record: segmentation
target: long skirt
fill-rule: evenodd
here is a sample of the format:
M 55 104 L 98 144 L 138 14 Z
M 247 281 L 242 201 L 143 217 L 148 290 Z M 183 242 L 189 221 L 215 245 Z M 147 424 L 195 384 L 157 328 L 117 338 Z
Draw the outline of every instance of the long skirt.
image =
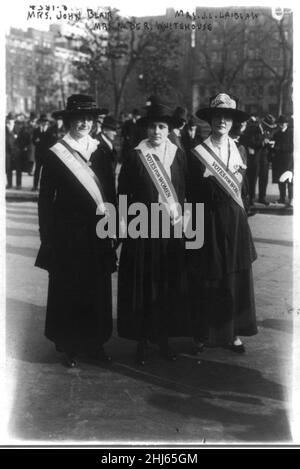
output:
M 217 280 L 205 280 L 199 276 L 193 275 L 190 280 L 191 282 L 191 299 L 193 315 L 194 337 L 198 340 L 208 345 L 212 346 L 225 345 L 233 341 L 235 336 L 251 336 L 257 333 L 254 291 L 253 283 L 252 268 L 251 268 L 228 274 L 223 279 Z

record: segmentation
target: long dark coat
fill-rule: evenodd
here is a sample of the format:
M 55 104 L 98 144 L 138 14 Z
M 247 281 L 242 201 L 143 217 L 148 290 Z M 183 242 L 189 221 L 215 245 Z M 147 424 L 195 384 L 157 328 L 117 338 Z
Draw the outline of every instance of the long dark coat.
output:
M 275 142 L 274 151 L 274 155 L 272 161 L 272 175 L 273 183 L 278 183 L 280 177 L 284 172 L 288 170 L 293 171 L 293 134 L 292 129 L 288 128 L 284 133 L 280 129 L 275 133 L 273 138 Z
M 189 259 L 189 280 L 194 328 L 194 334 L 196 338 L 211 345 L 222 345 L 233 340 L 235 335 L 251 335 L 256 334 L 255 305 L 251 265 L 256 258 L 256 253 L 247 219 L 246 211 L 241 208 L 217 183 L 213 176 L 203 178 L 205 166 L 192 154 L 189 160 L 188 200 L 194 203 L 199 202 L 204 202 L 204 244 L 201 249 L 188 251 Z
M 112 336 L 112 307 L 111 274 L 114 269 L 114 253 L 110 239 L 99 239 L 96 235 L 96 223 L 99 218 L 96 214 L 96 205 L 92 198 L 71 172 L 50 149 L 46 155 L 42 174 L 38 206 L 41 243 L 41 247 L 36 260 L 36 266 L 49 270 L 49 284 L 45 333 L 46 337 L 54 342 L 59 349 L 67 350 L 94 351 Z M 107 201 L 116 204 L 116 198 L 112 163 L 97 150 L 90 157 L 91 168 L 99 178 Z
M 143 238 L 133 239 L 126 238 L 123 242 L 120 259 L 118 286 L 118 333 L 121 337 L 138 340 L 144 338 L 155 340 L 163 337 L 182 336 L 190 335 L 190 324 L 187 287 L 187 280 L 184 239 Z M 132 151 L 125 160 L 122 166 L 119 177 L 119 195 L 128 195 L 128 205 L 133 202 L 143 202 L 150 211 L 150 203 L 158 203 L 158 192 L 143 165 L 136 151 Z M 185 196 L 185 181 L 186 171 L 185 158 L 181 150 L 177 149 L 171 168 L 171 179 L 177 194 L 179 203 L 183 204 Z M 151 220 L 149 219 L 148 226 L 150 227 Z

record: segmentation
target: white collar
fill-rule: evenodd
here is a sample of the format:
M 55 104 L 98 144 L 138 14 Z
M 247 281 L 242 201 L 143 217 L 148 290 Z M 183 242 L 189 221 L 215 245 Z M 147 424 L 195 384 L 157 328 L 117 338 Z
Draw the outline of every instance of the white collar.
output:
M 173 162 L 178 147 L 175 145 L 167 138 L 165 146 L 161 151 L 157 151 L 150 143 L 148 139 L 146 139 L 141 141 L 137 147 L 135 147 L 136 150 L 140 150 L 143 154 L 148 153 L 154 154 L 159 158 L 165 169 L 170 178 L 171 176 L 171 170 L 170 168 Z
M 230 137 L 221 144 L 219 152 L 218 152 L 217 148 L 212 142 L 210 135 L 204 142 L 221 158 L 223 162 L 227 165 L 228 161 L 228 143 L 229 145 L 230 155 L 229 166 L 229 170 L 234 173 L 240 168 L 246 169 L 246 167 L 243 161 L 240 153 L 233 139 Z
M 175 128 L 174 127 L 173 131 L 176 136 L 180 137 L 181 135 L 181 131 L 179 129 Z
M 108 136 L 107 138 L 103 132 L 101 135 L 104 141 L 109 147 L 112 151 L 113 150 L 113 146 L 112 142 L 108 139 Z
M 86 160 L 90 159 L 91 155 L 97 148 L 99 144 L 98 140 L 94 139 L 88 135 L 79 142 L 77 141 L 72 137 L 71 136 L 69 132 L 62 139 L 73 149 L 79 152 Z

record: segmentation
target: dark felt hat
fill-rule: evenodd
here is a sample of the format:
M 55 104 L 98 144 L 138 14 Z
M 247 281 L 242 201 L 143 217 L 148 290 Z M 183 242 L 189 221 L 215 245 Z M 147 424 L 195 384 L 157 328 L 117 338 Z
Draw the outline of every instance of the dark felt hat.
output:
M 48 122 L 49 120 L 47 115 L 48 114 L 42 113 L 39 118 L 39 122 Z
M 6 117 L 6 120 L 15 120 L 16 118 L 15 114 L 13 112 L 9 112 Z
M 102 123 L 102 127 L 103 129 L 108 128 L 106 129 L 117 131 L 118 127 L 118 121 L 116 120 L 111 116 L 105 116 Z
M 175 110 L 172 115 L 172 124 L 176 129 L 176 127 L 180 127 L 186 123 L 187 119 L 187 110 L 184 108 L 180 106 L 178 106 Z
M 79 115 L 87 113 L 96 116 L 103 113 L 103 109 L 97 107 L 96 103 L 93 97 L 89 95 L 79 94 L 74 94 L 67 99 L 66 109 L 53 112 L 52 116 L 55 118 L 72 116 L 73 115 Z
M 277 124 L 289 123 L 289 119 L 288 117 L 284 115 L 280 115 L 277 121 Z
M 146 113 L 145 117 L 143 119 L 144 123 L 147 125 L 152 122 L 162 122 L 166 123 L 170 125 L 172 120 L 171 115 L 171 109 L 163 104 L 156 102 L 148 107 Z
M 188 126 L 191 127 L 196 126 L 199 122 L 197 118 L 193 115 L 192 115 L 190 116 L 189 117 L 187 123 Z
M 197 117 L 210 123 L 212 119 L 215 115 L 221 114 L 226 115 L 234 120 L 242 122 L 248 120 L 250 117 L 250 115 L 243 111 L 237 109 L 238 100 L 225 93 L 220 93 L 210 99 L 209 107 L 200 109 L 196 113 Z
M 267 114 L 262 118 L 261 122 L 263 125 L 269 128 L 275 128 L 277 126 L 275 117 L 271 114 Z

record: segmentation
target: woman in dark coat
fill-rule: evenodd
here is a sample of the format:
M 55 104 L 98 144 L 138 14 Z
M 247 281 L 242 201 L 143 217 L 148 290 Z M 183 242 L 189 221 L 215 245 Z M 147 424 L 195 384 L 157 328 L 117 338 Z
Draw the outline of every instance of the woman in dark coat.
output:
M 104 353 L 103 344 L 110 338 L 112 331 L 112 307 L 111 274 L 114 269 L 114 253 L 111 239 L 99 239 L 96 234 L 96 225 L 99 218 L 96 214 L 96 208 L 103 212 L 103 203 L 108 202 L 116 204 L 116 199 L 113 169 L 113 162 L 102 156 L 98 149 L 98 142 L 89 136 L 94 120 L 99 113 L 95 103 L 89 95 L 73 95 L 68 100 L 66 111 L 62 111 L 64 122 L 69 131 L 62 139 L 52 146 L 45 157 L 45 163 L 42 173 L 38 205 L 41 245 L 35 265 L 49 271 L 49 283 L 46 318 L 45 334 L 48 339 L 54 342 L 57 350 L 64 353 L 66 364 L 71 367 L 76 366 L 76 357 L 81 354 L 101 360 L 110 358 Z
M 200 109 L 196 115 L 210 123 L 213 132 L 206 140 L 195 148 L 189 162 L 189 172 L 188 199 L 193 202 L 203 202 L 205 214 L 204 225 L 204 244 L 201 249 L 189 251 L 190 261 L 190 286 L 196 351 L 202 351 L 205 345 L 215 345 L 229 346 L 234 352 L 242 353 L 246 350 L 239 337 L 240 335 L 249 336 L 257 333 L 253 284 L 251 263 L 257 258 L 243 202 L 242 186 L 246 165 L 241 153 L 232 139 L 228 135 L 234 121 L 246 121 L 249 115 L 236 109 L 236 101 L 226 94 L 220 94 L 211 99 L 210 108 Z
M 173 211 L 173 224 L 168 217 L 167 222 L 170 229 L 170 238 L 164 238 L 160 235 L 156 238 L 151 238 L 151 234 L 146 238 L 139 237 L 135 239 L 126 238 L 123 242 L 120 259 L 118 287 L 118 333 L 121 337 L 137 341 L 137 363 L 144 365 L 148 358 L 148 341 L 155 342 L 159 344 L 161 354 L 165 359 L 176 360 L 176 353 L 169 347 L 168 338 L 189 335 L 189 314 L 187 302 L 187 276 L 186 271 L 184 242 L 183 237 L 174 239 L 174 220 L 177 214 Z M 170 142 L 168 138 L 170 118 L 167 110 L 163 105 L 155 104 L 149 107 L 146 119 L 148 138 L 142 141 L 125 159 L 120 172 L 118 185 L 119 195 L 128 196 L 128 205 L 137 202 L 143 203 L 147 207 L 149 215 L 151 204 L 162 202 L 161 194 L 154 183 L 144 163 L 144 155 L 150 155 L 157 164 L 162 166 L 168 180 L 172 185 L 179 203 L 182 207 L 185 197 L 186 164 L 183 151 Z M 154 225 L 154 220 L 149 216 L 148 223 L 149 231 Z

